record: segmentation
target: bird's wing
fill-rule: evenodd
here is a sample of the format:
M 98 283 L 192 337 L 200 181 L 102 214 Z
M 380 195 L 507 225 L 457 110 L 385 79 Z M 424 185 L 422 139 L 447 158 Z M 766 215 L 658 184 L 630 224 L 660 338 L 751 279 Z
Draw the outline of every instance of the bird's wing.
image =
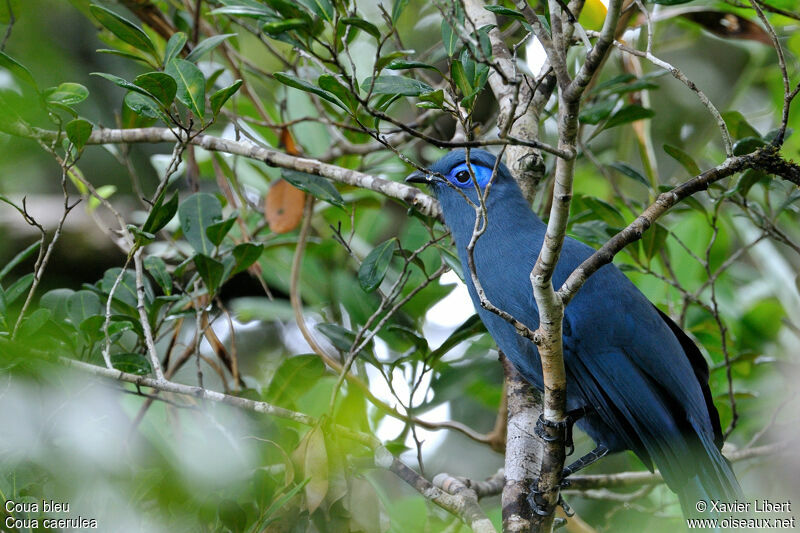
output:
M 658 311 L 617 268 L 609 264 L 591 277 L 566 309 L 565 346 L 565 361 L 585 397 L 598 411 L 601 418 L 641 457 L 642 448 L 654 459 L 670 482 L 681 483 L 703 465 L 690 459 L 701 456 L 700 450 L 715 444 L 717 428 L 712 421 L 717 414 L 707 393 L 707 369 L 700 353 L 688 352 L 691 340 L 680 338 Z
M 714 433 L 714 442 L 717 447 L 721 449 L 723 444 L 723 437 L 719 415 L 713 401 L 709 385 L 709 369 L 708 364 L 697 346 L 679 326 L 667 315 L 657 308 L 656 309 L 661 317 L 679 341 L 684 352 L 692 367 L 703 394 Z

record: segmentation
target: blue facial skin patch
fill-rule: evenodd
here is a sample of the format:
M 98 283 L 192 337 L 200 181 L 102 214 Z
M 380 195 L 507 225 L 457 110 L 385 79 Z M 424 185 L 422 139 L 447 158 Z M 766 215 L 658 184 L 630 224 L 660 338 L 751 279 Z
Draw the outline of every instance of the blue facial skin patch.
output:
M 460 188 L 475 188 L 470 171 L 466 163 L 463 163 L 450 170 L 446 177 L 451 183 Z M 477 183 L 480 188 L 484 188 L 490 181 L 492 174 L 492 169 L 473 163 L 471 164 Z

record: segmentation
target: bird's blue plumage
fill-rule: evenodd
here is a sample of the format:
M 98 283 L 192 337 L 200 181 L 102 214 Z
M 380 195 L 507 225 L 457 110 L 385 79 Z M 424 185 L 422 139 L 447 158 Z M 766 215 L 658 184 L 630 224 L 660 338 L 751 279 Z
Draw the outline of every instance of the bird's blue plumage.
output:
M 568 408 L 589 407 L 591 412 L 577 423 L 598 445 L 605 445 L 611 452 L 632 449 L 650 469 L 655 462 L 669 487 L 679 494 L 685 512 L 693 506 L 690 494 L 702 493 L 725 501 L 740 497 L 741 492 L 731 467 L 718 450 L 722 443 L 719 419 L 708 389 L 708 367 L 695 345 L 613 265 L 604 266 L 591 276 L 566 308 L 563 326 Z M 492 179 L 487 201 L 488 226 L 474 248 L 475 267 L 487 299 L 533 329 L 538 327 L 539 318 L 529 277 L 544 239 L 546 226 L 531 210 L 505 165 L 500 164 Z M 495 156 L 482 150 L 471 150 L 469 157 L 473 170 L 467 187 L 463 173 L 466 151 L 456 149 L 431 166 L 428 182 L 441 204 L 445 222 L 452 233 L 465 272 L 469 272 L 466 249 L 475 228 L 476 211 L 463 196 L 478 204 L 476 185 L 484 187 L 495 165 Z M 468 289 L 476 309 L 494 340 L 525 378 L 541 391 L 542 370 L 536 345 L 516 333 L 514 327 L 495 314 L 482 308 L 472 281 L 466 275 Z M 571 238 L 566 238 L 553 278 L 556 287 L 595 250 Z

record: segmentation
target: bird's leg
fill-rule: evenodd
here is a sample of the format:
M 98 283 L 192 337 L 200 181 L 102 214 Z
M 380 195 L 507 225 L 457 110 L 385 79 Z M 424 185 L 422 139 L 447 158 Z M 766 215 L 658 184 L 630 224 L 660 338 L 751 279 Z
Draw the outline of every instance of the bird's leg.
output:
M 547 420 L 541 414 L 537 420 L 534 430 L 537 436 L 550 443 L 559 438 L 549 435 L 546 428 L 563 429 L 565 452 L 567 456 L 574 453 L 573 430 L 574 424 L 590 411 L 589 407 L 584 406 L 567 412 L 563 421 L 555 422 Z M 564 469 L 562 473 L 562 479 L 571 473 L 590 464 L 606 454 L 608 450 L 601 445 L 591 453 L 582 457 Z M 533 512 L 543 516 L 547 515 L 546 504 L 541 497 L 541 493 L 538 489 L 538 481 L 534 481 L 529 488 L 528 502 Z M 559 499 L 556 506 L 562 506 L 567 516 L 571 516 L 575 513 L 559 493 Z M 592 453 L 596 452 L 603 447 L 602 453 L 596 457 L 591 458 Z
M 570 456 L 574 453 L 573 430 L 574 424 L 583 417 L 590 411 L 589 407 L 584 406 L 567 412 L 565 420 L 567 424 L 565 436 L 565 442 L 566 456 Z
M 561 487 L 564 488 L 569 486 L 569 482 L 568 477 L 578 471 L 594 463 L 606 455 L 609 451 L 607 447 L 601 444 L 566 467 L 562 472 L 562 480 Z

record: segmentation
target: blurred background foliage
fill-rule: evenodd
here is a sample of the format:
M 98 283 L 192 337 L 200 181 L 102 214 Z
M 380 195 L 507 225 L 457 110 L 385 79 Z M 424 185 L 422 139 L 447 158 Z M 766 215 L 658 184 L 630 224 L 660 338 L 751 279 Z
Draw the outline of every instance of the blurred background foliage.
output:
M 0 4 L 0 30 L 6 31 L 0 75 L 0 200 L 0 398 L 0 494 L 6 501 L 69 501 L 70 515 L 96 519 L 104 531 L 459 531 L 460 523 L 389 473 L 372 467 L 370 449 L 336 432 L 335 425 L 371 435 L 430 478 L 439 471 L 479 479 L 502 467 L 502 454 L 442 424 L 451 419 L 489 435 L 502 402 L 502 372 L 494 346 L 475 319 L 458 274 L 449 240 L 440 224 L 379 193 L 192 147 L 181 148 L 179 168 L 167 144 L 82 146 L 86 129 L 167 125 L 266 146 L 399 181 L 411 168 L 373 138 L 379 130 L 401 155 L 423 166 L 445 152 L 392 126 L 386 116 L 441 140 L 465 133 L 448 109 L 456 99 L 470 114 L 471 135 L 496 138 L 497 105 L 471 49 L 484 46 L 480 33 L 462 41 L 454 27 L 462 15 L 455 4 L 411 1 L 334 3 L 245 0 L 118 2 L 11 0 Z M 678 206 L 615 260 L 643 292 L 696 339 L 711 367 L 711 385 L 732 449 L 788 440 L 796 421 L 800 315 L 800 192 L 785 182 L 748 170 Z M 614 51 L 584 102 L 570 234 L 597 247 L 637 215 L 658 193 L 725 159 L 716 125 L 694 94 L 661 70 Z M 752 10 L 733 1 L 661 2 L 647 5 L 654 22 L 654 54 L 679 67 L 722 111 L 738 149 L 747 152 L 769 140 L 779 122 L 784 95 L 774 49 Z M 59 356 L 103 366 L 104 350 L 117 369 L 144 375 L 152 371 L 139 306 L 143 307 L 162 364 L 171 379 L 285 407 L 321 421 L 309 425 L 117 382 L 99 381 L 59 364 Z M 656 486 L 623 503 L 607 494 L 572 494 L 568 499 L 580 516 L 600 531 L 666 531 L 683 526 L 673 494 Z M 784 501 L 796 495 L 800 464 L 782 457 L 766 457 L 736 465 L 748 496 Z M 298 288 L 305 323 L 319 347 L 342 363 L 354 354 L 353 379 L 342 383 L 307 343 L 289 299 L 298 240 L 306 242 Z M 536 47 L 523 45 L 527 31 L 509 4 L 495 11 L 508 44 L 519 43 L 520 69 L 536 69 Z M 799 19 L 769 12 L 794 74 L 800 52 Z M 619 454 L 591 467 L 594 474 L 642 469 L 632 454 Z M 534 207 L 541 214 L 548 212 L 552 156 L 546 155 Z M 645 47 L 644 18 L 635 13 L 623 38 L 632 46 Z M 601 1 L 589 1 L 580 22 L 596 30 L 606 14 Z M 542 140 L 555 144 L 554 99 L 541 119 Z M 14 531 L 27 531 L 39 512 L 12 512 Z M 63 142 L 29 138 L 33 127 L 66 132 Z M 100 72 L 112 74 L 165 97 L 153 99 Z M 138 284 L 131 250 L 142 249 L 144 276 Z M 782 152 L 797 158 L 800 137 L 789 135 Z M 499 499 L 482 502 L 490 517 L 499 525 Z M 792 0 L 769 0 L 778 11 L 796 9 Z M 43 270 L 41 259 L 64 222 Z M 304 237 L 299 222 L 313 208 Z M 131 226 L 120 226 L 109 205 Z M 578 452 L 592 447 L 583 436 Z

